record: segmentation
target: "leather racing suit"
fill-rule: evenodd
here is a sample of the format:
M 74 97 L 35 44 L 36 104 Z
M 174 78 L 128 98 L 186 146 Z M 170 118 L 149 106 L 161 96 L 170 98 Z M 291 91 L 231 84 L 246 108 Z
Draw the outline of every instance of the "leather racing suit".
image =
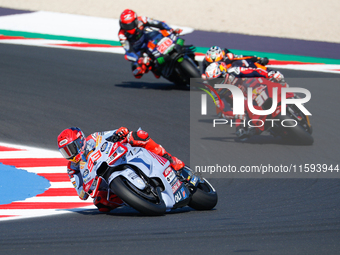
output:
M 147 34 L 145 33 L 145 29 L 149 27 L 158 29 L 171 31 L 172 30 L 166 23 L 156 20 L 143 16 L 138 16 L 138 26 L 137 31 L 133 34 L 128 33 L 126 30 L 122 29 L 119 30 L 118 36 L 121 44 L 126 51 L 125 55 L 125 59 L 132 62 L 132 71 L 135 78 L 141 78 L 143 74 L 150 70 L 142 70 L 142 64 L 150 64 L 148 63 L 141 63 L 141 59 L 145 50 L 147 46 L 148 38 Z M 151 65 L 150 68 L 158 79 L 161 76 L 153 69 Z
M 222 61 L 226 64 L 227 68 L 228 69 L 232 67 L 243 67 L 243 69 L 241 73 L 241 76 L 246 77 L 264 77 L 261 73 L 261 69 L 267 71 L 267 67 L 264 66 L 268 64 L 268 58 L 262 58 L 254 56 L 250 56 L 236 55 L 231 52 L 227 49 L 226 48 L 224 49 L 225 55 Z M 212 63 L 204 59 L 202 63 L 202 74 L 204 77 L 204 75 L 206 68 Z

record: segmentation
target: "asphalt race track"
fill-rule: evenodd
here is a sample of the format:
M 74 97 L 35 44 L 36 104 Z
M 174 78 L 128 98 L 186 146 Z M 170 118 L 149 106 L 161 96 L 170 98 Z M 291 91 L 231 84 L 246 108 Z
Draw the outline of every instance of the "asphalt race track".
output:
M 186 207 L 161 217 L 145 217 L 130 208 L 117 209 L 109 214 L 101 214 L 94 210 L 48 217 L 0 222 L 0 254 L 184 254 L 338 254 L 340 246 L 340 179 L 214 179 L 210 181 L 219 193 L 219 201 L 215 210 L 199 212 Z M 160 143 L 171 153 L 186 161 L 190 162 L 189 143 L 190 130 L 189 123 L 189 91 L 177 87 L 163 79 L 156 80 L 150 73 L 138 81 L 131 76 L 130 65 L 121 55 L 69 50 L 0 44 L 0 141 L 52 149 L 56 149 L 56 137 L 65 127 L 78 126 L 86 133 L 108 130 L 124 126 L 134 129 L 141 127 L 156 141 Z M 339 153 L 338 117 L 340 86 L 320 85 L 316 80 L 307 86 L 316 100 L 309 108 L 313 114 L 314 136 L 315 142 L 313 146 L 295 146 L 263 140 L 259 137 L 248 143 L 239 143 L 233 139 L 234 135 L 230 128 L 226 132 L 227 142 L 231 145 L 227 155 L 234 164 L 240 164 L 244 159 L 241 154 L 251 150 L 254 158 L 266 158 L 265 150 L 274 150 L 282 162 L 296 161 L 312 155 L 314 162 L 337 162 Z M 288 77 L 339 78 L 339 75 L 281 70 Z M 14 192 L 21 187 L 12 187 Z M 320 122 L 329 120 L 326 125 Z

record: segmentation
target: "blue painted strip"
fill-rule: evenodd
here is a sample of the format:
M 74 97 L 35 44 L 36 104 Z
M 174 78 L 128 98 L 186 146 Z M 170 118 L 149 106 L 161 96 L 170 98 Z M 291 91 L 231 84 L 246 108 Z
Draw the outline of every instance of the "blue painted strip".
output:
M 249 35 L 233 33 L 222 33 L 196 30 L 192 33 L 184 36 L 187 44 L 192 44 L 199 47 L 210 47 L 215 45 L 231 49 L 264 52 L 276 53 L 292 55 L 306 56 L 323 58 L 340 59 L 340 43 L 335 43 L 312 41 L 293 39 L 270 37 Z
M 14 201 L 23 200 L 27 198 L 35 196 L 42 193 L 50 187 L 50 182 L 46 179 L 34 173 L 30 173 L 24 170 L 21 170 L 11 166 L 4 165 L 0 162 L 0 204 L 6 204 L 10 203 Z
M 4 8 L 0 7 L 0 16 L 4 16 L 18 14 L 22 14 L 35 12 L 33 11 L 19 10 L 8 8 Z

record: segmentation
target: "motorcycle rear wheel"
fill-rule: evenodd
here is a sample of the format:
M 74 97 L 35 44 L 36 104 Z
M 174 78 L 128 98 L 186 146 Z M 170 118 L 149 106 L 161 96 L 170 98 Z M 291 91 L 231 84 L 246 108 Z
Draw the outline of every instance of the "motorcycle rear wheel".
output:
M 164 201 L 160 198 L 149 192 L 144 191 L 140 190 L 122 176 L 118 176 L 110 183 L 110 187 L 113 192 L 121 199 L 127 204 L 143 214 L 152 216 L 161 215 L 165 214 L 166 208 Z
M 188 85 L 190 85 L 190 78 L 200 78 L 201 76 L 200 72 L 197 66 L 193 64 L 190 60 L 187 59 L 183 59 L 183 60 L 179 65 L 181 69 L 185 75 L 186 76 L 185 79 Z
M 301 145 L 312 145 L 314 141 L 314 140 L 310 133 L 308 132 L 299 124 L 293 127 L 294 123 L 293 122 L 288 120 L 291 119 L 289 116 L 285 116 L 281 115 L 279 116 L 280 122 L 285 121 L 285 124 L 292 127 L 289 127 L 285 128 L 284 137 L 286 137 L 297 143 Z
M 203 178 L 204 182 L 198 184 L 197 188 L 193 192 L 191 200 L 187 205 L 196 210 L 209 210 L 213 209 L 216 205 L 218 200 L 218 197 L 216 192 L 213 187 L 207 180 Z

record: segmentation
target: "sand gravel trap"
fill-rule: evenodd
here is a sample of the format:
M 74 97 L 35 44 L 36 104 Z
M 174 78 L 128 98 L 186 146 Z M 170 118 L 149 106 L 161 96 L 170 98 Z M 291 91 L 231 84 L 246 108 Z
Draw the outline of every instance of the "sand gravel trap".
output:
M 311 40 L 334 42 L 340 43 L 340 0 L 251 0 L 233 1 L 227 0 L 223 1 L 213 0 L 208 1 L 200 0 L 185 0 L 159 1 L 155 0 L 145 1 L 129 0 L 131 1 L 111 0 L 17 0 L 0 0 L 0 6 L 4 7 L 31 10 L 41 10 L 93 16 L 111 18 L 119 18 L 120 13 L 126 8 L 131 8 L 141 15 L 149 16 L 173 24 L 192 27 L 196 29 L 239 33 L 257 35 L 304 39 Z

